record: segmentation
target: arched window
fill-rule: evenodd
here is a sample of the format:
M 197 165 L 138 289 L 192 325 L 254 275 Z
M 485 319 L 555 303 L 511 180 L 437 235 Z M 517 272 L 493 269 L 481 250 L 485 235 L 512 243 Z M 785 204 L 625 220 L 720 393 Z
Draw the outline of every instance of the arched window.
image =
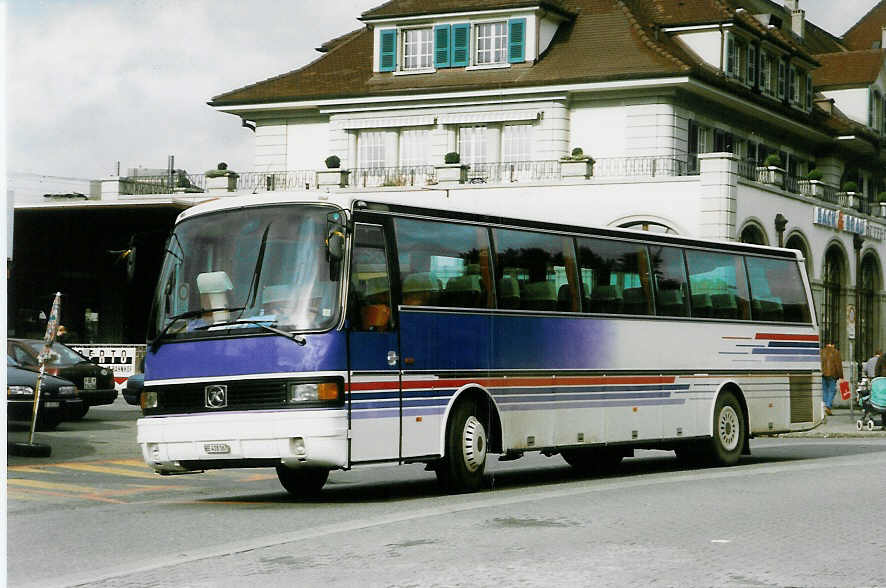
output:
M 841 250 L 837 246 L 833 246 L 828 249 L 825 258 L 823 281 L 823 300 L 821 314 L 820 334 L 822 343 L 838 343 L 841 331 L 841 285 L 843 281 L 844 264 Z
M 863 259 L 861 265 L 858 318 L 859 324 L 858 342 L 860 357 L 865 358 L 871 357 L 876 347 L 875 337 L 878 323 L 876 315 L 875 293 L 880 289 L 879 282 L 879 272 L 876 257 L 869 253 Z
M 789 249 L 793 249 L 799 251 L 805 260 L 805 267 L 810 279 L 811 279 L 810 263 L 810 258 L 805 240 L 799 234 L 794 234 L 788 238 L 785 247 Z
M 633 221 L 618 226 L 621 228 L 628 228 L 636 230 L 641 230 L 659 233 L 672 234 L 677 234 L 677 232 L 668 226 L 654 221 Z
M 756 224 L 748 224 L 742 231 L 740 237 L 740 242 L 760 245 L 766 245 L 766 238 L 762 230 Z

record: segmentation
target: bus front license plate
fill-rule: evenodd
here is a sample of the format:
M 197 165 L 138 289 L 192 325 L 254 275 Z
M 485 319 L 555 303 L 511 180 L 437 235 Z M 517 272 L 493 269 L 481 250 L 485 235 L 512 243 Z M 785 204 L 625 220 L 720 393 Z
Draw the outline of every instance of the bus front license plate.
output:
M 227 443 L 217 443 L 208 443 L 204 444 L 204 451 L 208 454 L 231 454 L 231 446 Z

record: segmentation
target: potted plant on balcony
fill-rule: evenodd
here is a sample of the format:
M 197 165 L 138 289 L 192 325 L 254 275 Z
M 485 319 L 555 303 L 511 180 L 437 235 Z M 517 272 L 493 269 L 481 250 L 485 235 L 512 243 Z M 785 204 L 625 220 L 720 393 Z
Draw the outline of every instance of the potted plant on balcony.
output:
M 335 154 L 328 156 L 325 160 L 326 169 L 317 171 L 317 187 L 321 189 L 338 188 L 347 187 L 350 170 L 344 170 L 340 169 L 341 159 Z
M 224 162 L 219 162 L 215 170 L 209 170 L 205 173 L 206 183 L 206 188 L 208 192 L 232 192 L 236 191 L 239 174 L 233 171 L 228 169 L 228 165 Z
M 467 179 L 467 172 L 469 165 L 460 163 L 460 154 L 456 152 L 450 152 L 445 154 L 444 159 L 444 164 L 435 166 L 438 183 L 465 183 Z
M 783 164 L 779 155 L 775 153 L 771 153 L 765 158 L 763 166 L 757 168 L 758 176 L 758 180 L 764 183 L 774 185 L 780 187 L 784 186 L 785 169 L 782 166 Z
M 847 181 L 842 184 L 841 190 L 838 194 L 838 203 L 843 206 L 851 208 L 855 208 L 858 206 L 861 194 L 857 192 L 857 183 L 852 181 Z
M 586 179 L 593 175 L 593 170 L 594 160 L 585 155 L 581 147 L 574 147 L 570 155 L 563 156 L 560 160 L 560 170 L 562 179 L 571 180 L 577 180 Z
M 817 169 L 812 169 L 805 175 L 803 179 L 799 180 L 799 185 L 803 194 L 809 196 L 819 198 L 823 198 L 825 194 L 825 184 L 821 181 L 823 176 L 822 172 Z

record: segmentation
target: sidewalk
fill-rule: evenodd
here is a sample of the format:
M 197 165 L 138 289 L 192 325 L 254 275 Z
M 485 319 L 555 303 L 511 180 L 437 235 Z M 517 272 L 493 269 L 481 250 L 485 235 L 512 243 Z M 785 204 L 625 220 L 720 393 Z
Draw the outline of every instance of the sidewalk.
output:
M 880 425 L 879 417 L 874 418 L 875 425 L 873 431 L 869 431 L 865 428 L 861 431 L 857 430 L 856 423 L 862 416 L 862 411 L 856 408 L 853 414 L 849 408 L 834 408 L 832 415 L 827 417 L 819 426 L 811 430 L 802 432 L 782 434 L 780 437 L 834 438 L 848 437 L 869 438 L 886 438 L 886 433 Z

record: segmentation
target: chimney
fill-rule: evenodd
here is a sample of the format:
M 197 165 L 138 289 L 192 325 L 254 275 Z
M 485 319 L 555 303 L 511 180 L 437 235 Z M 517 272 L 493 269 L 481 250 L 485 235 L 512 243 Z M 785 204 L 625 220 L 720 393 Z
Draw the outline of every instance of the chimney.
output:
M 793 0 L 787 3 L 790 8 L 791 6 L 791 29 L 794 35 L 802 39 L 805 34 L 805 11 L 799 8 L 799 0 Z

